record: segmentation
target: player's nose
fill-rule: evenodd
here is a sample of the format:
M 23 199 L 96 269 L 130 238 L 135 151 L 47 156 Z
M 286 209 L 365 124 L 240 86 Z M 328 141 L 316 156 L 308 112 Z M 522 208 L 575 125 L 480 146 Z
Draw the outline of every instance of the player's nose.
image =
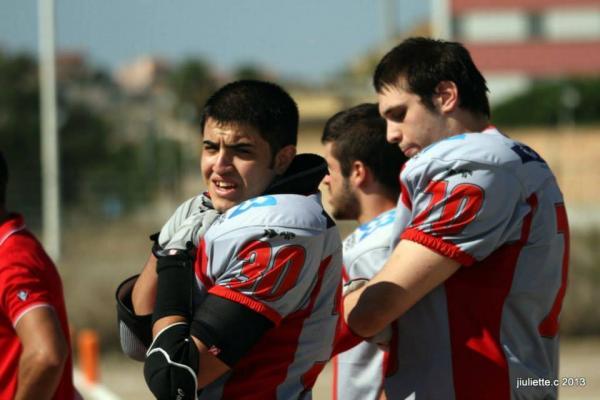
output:
M 213 170 L 218 173 L 222 173 L 227 171 L 231 169 L 233 165 L 233 158 L 229 151 L 226 149 L 221 148 L 216 157 L 213 166 Z
M 387 121 L 386 128 L 386 138 L 389 143 L 400 143 L 402 139 L 402 132 L 399 125 L 392 122 Z

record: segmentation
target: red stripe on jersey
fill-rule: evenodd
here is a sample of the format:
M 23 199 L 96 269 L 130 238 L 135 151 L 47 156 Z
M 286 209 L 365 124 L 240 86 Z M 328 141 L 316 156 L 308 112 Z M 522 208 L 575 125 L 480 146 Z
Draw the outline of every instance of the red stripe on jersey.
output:
M 546 318 L 539 324 L 538 331 L 542 337 L 553 337 L 557 335 L 559 330 L 559 322 L 558 318 L 561 310 L 563 301 L 566 291 L 568 280 L 570 245 L 570 237 L 568 219 L 564 203 L 555 204 L 556 209 L 557 225 L 557 233 L 563 235 L 563 253 L 561 271 L 561 283 L 550 312 Z
M 534 194 L 528 201 L 532 209 L 524 219 L 521 232 L 521 237 L 518 242 L 504 245 L 480 262 L 476 263 L 470 268 L 461 268 L 445 282 L 445 287 L 448 313 L 455 398 L 461 399 L 481 398 L 483 392 L 487 399 L 510 399 L 511 384 L 506 358 L 500 343 L 500 334 L 503 306 L 510 291 L 516 266 L 522 249 L 526 243 L 530 232 L 532 218 L 537 206 L 537 200 Z
M 267 399 L 277 399 L 277 388 L 287 379 L 288 368 L 293 361 L 298 350 L 298 343 L 305 321 L 311 314 L 322 285 L 325 272 L 333 257 L 329 256 L 322 261 L 319 267 L 317 282 L 310 296 L 310 302 L 307 307 L 291 314 L 282 319 L 280 324 L 274 328 L 267 331 L 251 351 L 236 364 L 223 389 L 222 399 L 262 400 Z M 312 364 L 306 372 L 319 373 Z M 296 375 L 295 380 L 300 381 L 302 377 Z
M 276 325 L 280 324 L 282 318 L 279 313 L 270 307 L 256 300 L 241 293 L 223 286 L 217 285 L 209 289 L 209 293 L 225 298 L 243 305 L 271 320 Z
M 195 274 L 197 278 L 201 281 L 206 288 L 210 288 L 215 284 L 209 277 L 207 273 L 207 269 L 208 261 L 206 252 L 205 243 L 204 239 L 202 238 L 199 245 L 195 265 Z
M 353 332 L 345 320 L 343 316 L 343 306 L 339 316 L 336 328 L 336 335 L 334 341 L 331 357 L 346 351 L 354 347 L 366 339 L 358 335 Z
M 350 279 L 349 275 L 346 269 L 345 265 L 342 265 L 342 279 L 344 283 L 348 282 Z
M 401 234 L 401 239 L 409 240 L 420 244 L 432 250 L 456 261 L 465 266 L 473 265 L 477 260 L 472 256 L 461 249 L 453 243 L 444 240 L 438 237 L 434 237 L 415 228 L 409 228 Z

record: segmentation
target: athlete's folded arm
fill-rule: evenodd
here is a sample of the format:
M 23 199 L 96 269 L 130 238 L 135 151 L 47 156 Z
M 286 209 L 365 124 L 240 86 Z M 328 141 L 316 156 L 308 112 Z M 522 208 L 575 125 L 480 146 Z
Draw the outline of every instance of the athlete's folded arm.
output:
M 157 280 L 156 267 L 157 259 L 153 253 L 151 253 L 137 280 L 134 285 L 131 295 L 132 307 L 136 315 L 147 315 L 152 314 L 154 307 L 156 296 Z
M 380 272 L 370 280 L 368 284 L 344 298 L 344 316 L 350 328 L 357 334 L 364 337 L 370 337 L 382 331 L 385 327 L 405 313 L 417 302 L 436 287 L 441 284 L 460 268 L 459 262 L 442 255 L 418 243 L 408 240 L 401 240 Z
M 175 393 L 180 393 L 180 389 L 187 393 L 204 388 L 235 366 L 236 362 L 246 354 L 274 324 L 271 320 L 239 303 L 215 295 L 209 294 L 195 310 L 191 325 L 184 316 L 172 315 L 159 318 L 153 326 L 154 340 L 148 351 L 144 369 L 144 373 L 148 386 L 157 398 L 168 398 Z

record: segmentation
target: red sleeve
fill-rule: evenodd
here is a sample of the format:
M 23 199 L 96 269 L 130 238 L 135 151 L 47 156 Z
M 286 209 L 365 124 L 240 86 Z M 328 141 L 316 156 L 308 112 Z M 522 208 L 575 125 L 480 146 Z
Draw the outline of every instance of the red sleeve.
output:
M 0 287 L 2 287 L 0 295 L 0 306 L 5 314 L 6 314 L 14 325 L 25 312 L 37 306 L 51 304 L 50 294 L 45 281 L 31 269 L 21 264 L 16 263 L 7 265 L 0 269 Z

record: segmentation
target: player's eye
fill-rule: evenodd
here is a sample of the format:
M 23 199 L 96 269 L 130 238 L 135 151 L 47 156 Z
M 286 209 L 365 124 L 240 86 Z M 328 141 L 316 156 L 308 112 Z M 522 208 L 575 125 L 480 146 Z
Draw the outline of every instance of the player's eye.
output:
M 207 143 L 206 142 L 203 146 L 203 150 L 208 153 L 213 153 L 218 151 L 219 150 L 218 146 L 213 144 Z
M 390 113 L 388 114 L 389 118 L 395 122 L 402 122 L 404 119 L 406 115 L 406 108 L 404 107 L 399 107 L 395 109 Z

